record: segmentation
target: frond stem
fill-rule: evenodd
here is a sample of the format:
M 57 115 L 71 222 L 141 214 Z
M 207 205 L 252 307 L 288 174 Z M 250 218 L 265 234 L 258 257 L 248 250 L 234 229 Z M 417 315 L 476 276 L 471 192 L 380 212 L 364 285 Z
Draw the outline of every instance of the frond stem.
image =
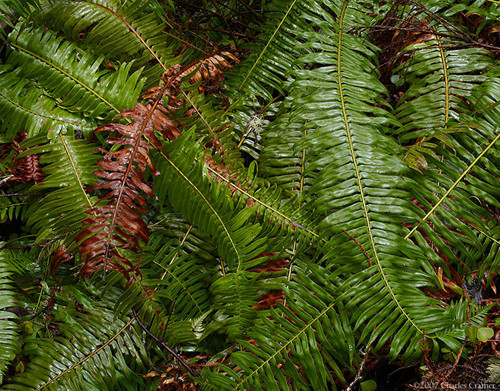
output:
M 68 368 L 55 377 L 51 379 L 47 382 L 38 387 L 35 391 L 41 390 L 59 379 L 63 376 L 82 364 L 94 356 L 109 345 L 131 325 L 136 318 L 132 317 L 117 333 L 106 342 L 98 348 L 79 361 Z
M 174 164 L 167 156 L 162 150 L 160 153 L 164 158 L 185 181 L 196 191 L 211 210 L 214 214 L 214 216 L 218 219 L 230 242 L 237 256 L 238 260 L 238 266 L 237 271 L 239 271 L 241 266 L 242 260 L 238 250 L 232 237 L 226 225 L 215 209 L 208 200 L 205 196 L 191 180 L 183 173 L 181 169 Z
M 115 107 L 112 103 L 107 100 L 102 96 L 84 83 L 76 78 L 72 75 L 59 67 L 55 64 L 32 52 L 12 42 L 9 43 L 9 44 L 19 50 L 33 57 L 55 69 L 81 86 L 101 100 L 113 110 L 118 113 L 121 111 Z
M 162 68 L 166 71 L 168 71 L 166 67 L 159 58 L 149 45 L 145 42 L 141 35 L 134 29 L 132 25 L 125 20 L 121 15 L 107 7 L 103 5 L 97 3 L 89 2 L 89 3 L 102 8 L 106 10 L 122 21 L 129 29 L 140 41 L 143 45 L 151 54 Z
M 67 156 L 71 164 L 73 172 L 80 188 L 85 197 L 86 200 L 90 207 L 91 208 L 93 207 L 92 203 L 89 198 L 87 193 L 84 188 L 76 167 L 75 163 L 71 155 L 67 145 L 66 141 L 61 133 L 59 133 L 59 138 L 60 138 Z
M 259 204 L 265 208 L 271 211 L 286 220 L 294 226 L 305 231 L 309 233 L 314 237 L 319 238 L 319 235 L 293 220 L 276 209 L 257 198 L 247 192 L 223 176 L 215 170 L 207 165 L 207 169 L 212 173 L 246 196 Z
M 191 376 L 198 377 L 198 373 L 185 362 L 179 354 L 178 354 L 172 349 L 161 339 L 153 334 L 148 328 L 140 319 L 135 309 L 131 309 L 134 316 L 133 320 L 135 319 L 140 326 L 145 332 L 149 336 L 154 340 L 177 359 L 182 366 L 184 366 Z
M 347 113 L 344 92 L 343 92 L 342 69 L 342 43 L 343 33 L 342 26 L 344 17 L 348 6 L 349 0 L 346 0 L 343 5 L 341 13 L 339 17 L 338 47 L 337 66 L 337 72 L 340 98 L 343 117 L 348 140 L 360 194 L 363 210 L 365 217 L 368 233 L 371 245 L 377 265 L 385 285 L 398 309 L 408 320 L 415 329 L 420 333 L 422 333 L 421 329 L 416 325 L 407 312 L 406 312 L 397 298 L 386 276 L 377 251 L 374 239 L 369 215 L 358 165 L 355 153 L 354 146 L 351 135 L 351 130 Z
M 445 124 L 444 128 L 446 131 L 447 127 L 446 123 L 448 122 L 449 116 L 450 104 L 449 106 L 450 90 L 448 74 L 448 70 L 446 58 L 445 53 L 442 46 L 441 39 L 436 34 L 436 38 L 438 42 L 441 59 L 443 67 L 443 72 L 445 88 Z M 436 32 L 436 28 L 433 28 L 434 32 Z
M 239 87 L 239 89 L 242 89 L 249 77 L 252 73 L 268 48 L 270 44 L 273 40 L 275 36 L 287 18 L 289 14 L 294 6 L 298 0 L 294 0 L 273 33 L 263 49 L 256 60 L 255 61 L 242 82 Z
M 412 236 L 412 235 L 420 226 L 423 223 L 428 219 L 430 215 L 434 213 L 434 212 L 449 195 L 462 180 L 468 173 L 477 163 L 494 145 L 498 141 L 500 137 L 500 132 L 495 138 L 476 158 L 459 177 L 453 184 L 445 193 L 441 198 L 433 207 L 417 224 L 404 238 L 407 239 Z

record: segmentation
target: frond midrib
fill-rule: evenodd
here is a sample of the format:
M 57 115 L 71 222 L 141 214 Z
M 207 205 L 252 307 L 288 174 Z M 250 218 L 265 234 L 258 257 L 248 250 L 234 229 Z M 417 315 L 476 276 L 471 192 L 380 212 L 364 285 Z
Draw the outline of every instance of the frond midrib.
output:
M 383 268 L 376 246 L 371 227 L 371 223 L 365 198 L 363 185 L 362 183 L 353 142 L 351 136 L 349 121 L 347 114 L 345 98 L 343 91 L 342 73 L 342 49 L 343 45 L 342 41 L 343 29 L 342 31 L 344 17 L 349 1 L 344 2 L 339 19 L 337 68 L 339 94 L 340 98 L 344 124 L 349 144 L 350 151 L 360 193 L 361 201 L 364 214 L 371 247 L 379 270 L 385 286 L 391 296 L 399 311 L 402 313 L 412 326 L 420 335 L 423 331 L 418 327 L 410 315 L 405 310 L 393 290 Z
M 121 111 L 117 108 L 110 102 L 83 81 L 78 79 L 55 64 L 33 52 L 32 52 L 13 42 L 10 42 L 10 45 L 20 51 L 25 53 L 30 56 L 44 63 L 66 77 L 70 79 L 78 85 L 79 85 L 93 95 L 98 99 L 104 103 L 115 112 L 118 113 Z

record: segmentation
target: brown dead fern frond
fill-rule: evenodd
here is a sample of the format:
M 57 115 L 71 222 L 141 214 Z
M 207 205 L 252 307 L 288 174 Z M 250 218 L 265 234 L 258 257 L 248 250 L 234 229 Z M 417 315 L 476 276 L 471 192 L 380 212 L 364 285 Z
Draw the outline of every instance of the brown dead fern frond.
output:
M 134 264 L 126 254 L 127 250 L 136 253 L 142 252 L 141 243 L 147 243 L 149 236 L 148 228 L 140 215 L 146 211 L 146 201 L 143 195 L 153 196 L 152 190 L 143 177 L 147 168 L 155 175 L 159 175 L 147 153 L 154 148 L 161 150 L 162 146 L 155 134 L 156 130 L 162 132 L 165 138 L 174 138 L 180 134 L 173 123 L 159 110 L 161 93 L 154 103 L 145 105 L 138 103 L 132 109 L 123 111 L 117 118 L 127 118 L 132 122 L 128 124 L 114 123 L 101 126 L 94 132 L 110 132 L 106 142 L 113 146 L 110 151 L 101 148 L 97 149 L 103 153 L 103 159 L 98 161 L 99 168 L 94 172 L 101 180 L 88 191 L 100 190 L 106 192 L 93 208 L 86 210 L 91 216 L 83 221 L 83 229 L 76 238 L 84 263 L 80 273 L 85 277 L 90 275 L 100 268 L 119 271 L 130 281 L 134 279 L 131 272 L 138 272 L 139 264 Z
M 12 142 L 12 147 L 16 152 L 13 161 L 14 165 L 9 171 L 13 176 L 8 180 L 23 183 L 27 183 L 34 182 L 38 184 L 42 182 L 46 175 L 42 171 L 39 154 L 32 154 L 18 158 L 21 153 L 27 151 L 29 148 L 22 148 L 21 145 L 22 141 L 26 140 L 27 136 L 27 132 L 20 132 Z
M 195 62 L 186 68 L 177 76 L 177 80 L 181 80 L 189 76 L 189 81 L 192 85 L 201 81 L 205 82 L 199 88 L 201 94 L 207 85 L 217 85 L 224 80 L 224 72 L 227 70 L 233 70 L 232 65 L 235 63 L 239 63 L 239 59 L 234 55 L 227 51 L 223 51 L 218 54 L 211 55 Z

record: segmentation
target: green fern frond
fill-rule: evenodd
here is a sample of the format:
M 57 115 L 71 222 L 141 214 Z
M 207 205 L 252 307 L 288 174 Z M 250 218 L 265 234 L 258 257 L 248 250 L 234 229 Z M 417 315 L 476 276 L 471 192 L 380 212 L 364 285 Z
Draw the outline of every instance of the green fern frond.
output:
M 32 190 L 38 192 L 50 189 L 50 193 L 33 204 L 27 211 L 27 223 L 41 240 L 72 234 L 74 236 L 81 227 L 82 220 L 89 215 L 84 211 L 93 206 L 95 201 L 86 192 L 87 187 L 95 184 L 96 179 L 93 173 L 97 167 L 96 163 L 97 157 L 93 152 L 95 146 L 84 140 L 59 133 L 54 141 L 48 143 L 45 136 L 32 137 L 22 145 L 27 148 L 32 147 L 18 156 L 22 157 L 29 154 L 41 154 L 40 162 L 43 166 L 43 171 L 47 176 L 42 183 L 34 186 Z
M 24 208 L 28 204 L 19 197 L 14 196 L 10 197 L 4 196 L 0 198 L 0 223 L 6 222 L 8 221 L 12 221 L 19 218 Z
M 99 2 L 58 0 L 45 3 L 40 13 L 34 15 L 34 19 L 37 23 L 46 24 L 55 30 L 64 30 L 73 40 L 82 39 L 86 46 L 93 49 L 97 55 L 104 55 L 109 59 L 124 61 L 134 59 L 136 66 L 148 66 L 143 75 L 147 80 L 146 89 L 158 84 L 161 75 L 170 67 L 180 62 L 181 57 L 176 54 L 181 45 L 174 34 L 167 36 L 163 31 L 167 29 L 158 12 L 158 7 L 153 7 L 154 2 L 146 2 L 139 0 L 124 2 L 109 0 Z M 155 61 L 153 66 L 147 65 L 151 61 Z
M 475 112 L 470 110 L 463 115 L 465 132 L 456 133 L 449 137 L 449 148 L 438 148 L 434 151 L 438 156 L 428 156 L 434 168 L 428 171 L 423 179 L 417 178 L 420 184 L 413 194 L 427 213 L 421 213 L 423 219 L 412 228 L 411 235 L 419 228 L 459 270 L 469 274 L 478 267 L 484 271 L 493 264 L 484 262 L 483 253 L 486 248 L 491 247 L 488 259 L 493 260 L 498 250 L 498 239 L 495 232 L 498 223 L 487 204 L 498 207 L 498 166 L 500 161 L 495 144 L 500 137 L 496 122 L 499 111 L 494 102 L 498 93 L 498 84 L 491 77 L 479 87 L 470 99 L 477 108 Z M 448 271 L 448 266 L 441 262 L 443 269 Z M 440 236 L 435 232 L 437 227 Z M 420 237 L 422 245 L 425 241 Z
M 307 121 L 302 119 L 301 113 L 296 113 L 290 112 L 290 105 L 288 97 L 278 111 L 277 117 L 263 133 L 262 138 L 263 149 L 259 159 L 259 172 L 260 176 L 267 179 L 272 183 L 277 184 L 281 189 L 285 189 L 302 196 L 309 190 L 313 179 L 317 173 L 315 170 L 311 169 L 309 163 L 314 162 L 315 158 L 310 156 L 311 151 L 307 148 L 298 149 L 302 138 L 306 137 L 308 131 L 306 128 Z
M 182 110 L 180 110 L 176 117 L 182 124 L 185 129 L 190 129 L 194 126 L 200 132 L 201 140 L 206 147 L 212 149 L 212 154 L 217 161 L 221 160 L 236 170 L 241 170 L 243 167 L 243 158 L 233 139 L 233 130 L 230 122 L 224 119 L 221 119 L 222 115 L 210 100 L 198 91 L 199 83 L 191 85 L 185 82 L 181 84 L 180 94 L 178 97 L 191 107 L 188 113 Z M 175 113 L 170 114 L 175 115 Z
M 25 251 L 14 250 L 7 248 L 2 248 L 0 251 L 0 262 L 6 263 L 8 270 L 9 270 L 17 274 L 24 274 L 28 271 L 33 269 L 37 259 L 36 253 L 32 250 L 23 250 Z
M 201 261 L 205 264 L 214 266 L 219 264 L 217 257 L 216 249 L 211 242 L 210 237 L 191 225 L 178 213 L 164 207 L 161 212 L 156 213 L 155 217 L 149 227 L 152 233 L 150 240 L 152 247 L 158 246 L 162 242 L 169 242 L 173 240 L 180 246 L 179 255 L 189 255 Z M 164 262 L 159 262 L 162 266 Z
M 231 271 L 239 271 L 243 266 L 243 262 L 252 258 L 262 252 L 266 238 L 256 239 L 262 228 L 257 224 L 245 224 L 253 213 L 250 209 L 243 209 L 234 212 L 234 203 L 228 195 L 229 189 L 211 184 L 209 178 L 204 172 L 203 155 L 198 144 L 194 142 L 192 130 L 165 146 L 165 152 L 158 160 L 158 169 L 165 174 L 156 179 L 154 190 L 162 203 L 164 203 L 167 195 L 170 203 L 204 232 L 209 233 L 213 237 L 220 255 Z M 196 194 L 197 206 L 186 203 L 192 193 Z M 239 230 L 244 225 L 244 231 Z
M 177 256 L 178 252 L 182 246 L 173 252 L 167 253 L 164 251 L 172 246 L 164 246 L 156 252 L 153 261 L 160 267 L 158 271 L 149 275 L 145 275 L 145 279 L 144 283 L 152 289 L 158 290 L 155 297 L 162 298 L 163 305 L 169 313 L 174 313 L 181 319 L 194 319 L 209 310 L 210 306 L 209 296 L 205 293 L 211 278 L 211 272 L 205 267 L 200 265 L 200 261 L 187 255 Z M 147 263 L 148 260 L 146 256 L 143 262 Z M 166 301 L 170 303 L 169 307 Z
M 239 194 L 247 200 L 246 205 L 252 207 L 257 215 L 262 215 L 262 219 L 281 227 L 289 227 L 300 235 L 301 234 L 310 239 L 321 237 L 312 227 L 316 227 L 317 219 L 307 216 L 308 211 L 292 198 L 289 198 L 290 194 L 285 191 L 281 191 L 279 187 L 270 184 L 265 180 L 257 178 L 251 179 L 255 167 L 249 167 L 247 178 L 241 178 L 233 180 L 227 178 L 209 165 L 207 165 L 207 169 L 216 180 L 226 183 L 232 192 Z
M 466 101 L 470 96 L 473 89 L 486 78 L 481 73 L 488 69 L 493 63 L 490 53 L 484 50 L 474 48 L 466 49 L 450 49 L 445 47 L 441 37 L 436 34 L 435 39 L 421 44 L 411 46 L 405 49 L 412 52 L 409 63 L 404 63 L 394 70 L 399 84 L 407 83 L 409 87 L 399 101 L 395 114 L 403 126 L 395 132 L 402 144 L 409 145 L 404 157 L 411 168 L 425 168 L 427 164 L 423 153 L 432 154 L 434 149 L 440 144 L 447 145 L 450 133 L 460 131 L 460 128 L 453 128 L 450 124 L 459 122 Z
M 136 284 L 129 286 L 117 301 L 116 312 L 119 316 L 124 316 L 136 308 L 141 319 L 148 324 L 153 333 L 167 342 L 169 346 L 174 346 L 180 343 L 196 342 L 201 334 L 192 324 L 195 320 L 210 311 L 211 299 L 207 289 L 210 281 L 214 278 L 206 267 L 184 246 L 191 232 L 191 228 L 183 238 L 179 247 L 175 246 L 173 241 L 164 242 L 165 236 L 160 230 L 154 232 L 142 258 L 142 266 L 143 278 L 140 286 Z M 184 248 L 184 255 L 179 255 Z
M 227 274 L 213 283 L 210 288 L 213 296 L 214 304 L 217 309 L 216 316 L 224 330 L 227 330 L 229 340 L 233 341 L 237 338 L 241 338 L 246 335 L 247 331 L 255 325 L 257 317 L 257 310 L 253 307 L 257 305 L 257 300 L 259 297 L 259 293 L 264 291 L 265 285 L 258 281 L 258 274 L 245 271 Z
M 273 95 L 281 96 L 285 94 L 284 86 L 287 81 L 288 74 L 296 67 L 295 62 L 297 54 L 297 42 L 300 33 L 312 29 L 312 25 L 306 22 L 308 14 L 313 18 L 319 7 L 316 1 L 301 1 L 291 0 L 286 2 L 280 1 L 274 1 L 267 5 L 269 11 L 265 23 L 259 26 L 262 31 L 261 40 L 250 43 L 248 47 L 250 55 L 234 67 L 234 71 L 227 74 L 227 88 L 232 96 L 232 101 L 227 113 L 234 127 L 234 137 L 238 139 L 244 151 L 257 159 L 259 152 L 259 136 L 263 126 L 267 121 L 262 118 L 267 115 L 272 115 L 272 107 L 266 107 L 274 102 Z M 260 126 L 255 127 L 254 122 L 262 120 Z M 254 143 L 248 142 L 253 138 Z
M 0 349 L 0 382 L 2 382 L 7 369 L 14 358 L 18 347 L 18 338 L 17 331 L 18 327 L 16 323 L 17 317 L 14 313 L 8 311 L 8 307 L 13 307 L 15 303 L 13 290 L 10 277 L 12 268 L 11 267 L 3 255 L 5 250 L 1 250 L 0 269 L 0 336 L 2 343 Z
M 159 157 L 157 167 L 164 174 L 156 179 L 154 189 L 162 204 L 167 199 L 172 206 L 177 209 L 202 232 L 210 235 L 223 262 L 220 271 L 222 275 L 210 287 L 213 296 L 222 328 L 228 331 L 229 338 L 241 337 L 257 315 L 256 309 L 257 299 L 268 290 L 280 289 L 279 276 L 272 278 L 266 283 L 260 280 L 258 275 L 247 270 L 256 267 L 265 260 L 256 256 L 267 251 L 280 251 L 291 246 L 297 236 L 292 232 L 293 221 L 285 221 L 286 225 L 282 226 L 283 217 L 275 214 L 261 198 L 249 197 L 254 206 L 248 205 L 246 197 L 249 193 L 239 188 L 243 195 L 232 194 L 236 185 L 221 183 L 211 179 L 206 170 L 199 144 L 195 142 L 191 130 L 164 147 L 166 152 Z M 196 205 L 184 203 L 193 193 Z M 301 232 L 306 229 L 297 223 L 296 230 Z M 260 193 L 265 194 L 266 188 L 259 187 Z M 262 213 L 262 218 L 255 219 L 255 216 Z
M 9 65 L 0 65 L 0 104 L 1 110 L 0 117 L 4 119 L 1 128 L 4 135 L 2 141 L 10 142 L 19 131 L 26 130 L 29 137 L 42 133 L 54 138 L 60 133 L 69 130 L 81 130 L 87 134 L 96 126 L 93 122 L 58 107 L 57 102 L 53 99 L 44 95 L 44 91 L 35 85 L 27 79 L 21 77 L 22 72 L 15 70 Z
M 356 3 L 344 2 L 334 32 L 329 30 L 305 35 L 304 50 L 312 51 L 299 59 L 300 63 L 317 65 L 311 69 L 294 71 L 295 79 L 289 88 L 297 89 L 298 93 L 291 92 L 293 111 L 301 113 L 307 134 L 295 148 L 310 149 L 310 155 L 315 157 L 315 162 L 308 162 L 310 169 L 319 170 L 307 194 L 315 211 L 325 216 L 319 227 L 330 240 L 322 249 L 324 255 L 320 260 L 333 274 L 345 280 L 339 288 L 340 300 L 352 311 L 353 327 L 361 333 L 359 340 L 378 349 L 391 339 L 391 358 L 401 354 L 407 358 L 415 354 L 424 329 L 429 329 L 428 317 L 442 313 L 438 303 L 423 294 L 419 288 L 433 285 L 436 279 L 431 266 L 417 247 L 404 241 L 407 231 L 402 224 L 418 220 L 418 209 L 409 201 L 411 193 L 410 181 L 402 178 L 408 171 L 397 155 L 400 149 L 386 134 L 389 126 L 398 124 L 387 109 L 389 105 L 380 97 L 387 94 L 384 87 L 375 76 L 376 48 L 366 43 L 362 44 L 362 39 L 344 31 L 346 21 L 351 20 Z M 424 302 L 426 310 L 421 311 Z
M 135 319 L 116 318 L 111 309 L 115 303 L 110 299 L 99 302 L 92 300 L 87 293 L 78 288 L 66 287 L 67 295 L 59 295 L 56 300 L 56 306 L 52 309 L 53 319 L 52 323 L 58 334 L 57 339 L 41 338 L 34 334 L 26 336 L 22 354 L 31 357 L 24 372 L 14 375 L 2 388 L 8 390 L 41 389 L 56 390 L 88 390 L 100 380 L 93 375 L 95 368 L 106 368 L 99 378 L 105 383 L 102 389 L 112 390 L 117 388 L 118 379 L 127 368 L 123 357 L 133 357 L 135 362 L 143 368 L 147 363 L 146 354 L 139 333 L 129 333 L 128 328 Z M 84 302 L 78 304 L 75 298 Z
M 104 70 L 102 65 L 104 56 L 98 58 L 87 51 L 82 54 L 80 48 L 49 30 L 29 28 L 22 28 L 18 26 L 9 36 L 10 46 L 14 49 L 6 62 L 20 71 L 24 77 L 35 79 L 47 92 L 50 96 L 59 102 L 59 106 L 69 111 L 94 119 L 109 120 L 118 114 L 121 109 L 133 107 L 137 100 L 145 81 L 144 77 L 140 79 L 140 70 L 129 75 L 133 62 L 126 64 L 122 63 L 117 71 L 112 72 Z
M 0 27 L 0 33 L 2 40 L 6 38 L 7 33 L 5 32 L 14 27 L 16 19 L 20 17 L 28 17 L 32 14 L 34 10 L 39 9 L 40 5 L 40 0 L 5 0 L 0 3 L 0 23 L 2 24 Z
M 255 326 L 249 336 L 253 341 L 240 341 L 241 350 L 232 353 L 230 357 L 235 369 L 225 365 L 219 365 L 216 371 L 204 369 L 201 374 L 202 378 L 208 380 L 210 386 L 223 390 L 266 389 L 264 390 L 329 389 L 328 385 L 336 390 L 335 380 L 346 381 L 340 367 L 353 360 L 359 361 L 352 337 L 352 331 L 344 309 L 335 310 L 335 289 L 324 277 L 324 270 L 316 270 L 317 274 L 308 278 L 306 269 L 296 268 L 300 276 L 287 287 L 287 306 L 278 304 L 278 308 L 270 310 L 270 318 L 264 319 L 263 324 Z
M 263 30 L 263 42 L 251 47 L 252 55 L 235 67 L 235 72 L 228 76 L 228 85 L 232 91 L 245 91 L 246 99 L 253 100 L 253 95 L 264 97 L 268 102 L 271 98 L 270 92 L 261 86 L 266 85 L 279 91 L 287 73 L 290 71 L 294 58 L 293 54 L 294 42 L 293 38 L 297 30 L 306 29 L 306 25 L 302 19 L 302 14 L 310 12 L 307 4 L 294 0 L 290 0 L 285 3 L 274 1 L 269 6 L 268 20 L 265 25 L 261 26 Z

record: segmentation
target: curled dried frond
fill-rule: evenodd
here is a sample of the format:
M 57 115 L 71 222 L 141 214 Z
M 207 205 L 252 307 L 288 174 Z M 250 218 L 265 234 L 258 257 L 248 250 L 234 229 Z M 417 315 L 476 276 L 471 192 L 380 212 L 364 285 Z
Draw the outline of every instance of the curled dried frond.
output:
M 233 69 L 232 64 L 240 62 L 237 57 L 228 51 L 224 51 L 217 54 L 214 54 L 201 59 L 183 68 L 179 63 L 169 68 L 168 72 L 163 75 L 164 82 L 176 90 L 184 78 L 189 77 L 188 81 L 192 84 L 202 81 L 204 82 L 199 88 L 199 92 L 203 93 L 206 87 L 217 85 L 224 80 L 224 71 Z
M 52 257 L 49 264 L 49 268 L 52 278 L 56 279 L 55 278 L 55 274 L 57 270 L 61 265 L 61 264 L 69 261 L 73 258 L 73 254 L 71 252 L 67 254 L 67 249 L 65 245 L 60 245 L 56 250 L 56 251 Z
M 220 162 L 215 161 L 212 156 L 206 156 L 205 161 L 206 165 L 212 170 L 216 172 L 221 176 L 225 178 L 226 180 L 236 184 L 236 185 L 241 186 L 241 182 L 238 177 L 238 172 L 230 169 L 227 165 L 224 165 Z M 211 171 L 208 172 L 214 180 L 219 183 L 225 182 L 222 179 Z M 230 186 L 231 193 L 238 191 L 234 186 Z M 246 186 L 244 189 L 246 190 Z
M 220 81 L 224 80 L 223 72 L 226 70 L 233 70 L 231 62 L 238 63 L 240 61 L 231 52 L 224 51 L 219 54 L 211 55 L 200 60 L 193 64 L 181 73 L 178 77 L 180 79 L 190 75 L 189 82 L 193 84 L 202 80 L 207 82 L 209 81 L 215 84 L 219 84 Z
M 36 184 L 41 183 L 46 175 L 42 171 L 40 164 L 40 158 L 39 154 L 33 154 L 17 158 L 20 154 L 29 149 L 22 149 L 20 145 L 27 137 L 27 132 L 20 132 L 12 142 L 12 146 L 16 153 L 14 159 L 14 166 L 10 169 L 10 173 L 14 176 L 10 178 L 10 181 L 14 181 L 24 183 L 35 182 Z

